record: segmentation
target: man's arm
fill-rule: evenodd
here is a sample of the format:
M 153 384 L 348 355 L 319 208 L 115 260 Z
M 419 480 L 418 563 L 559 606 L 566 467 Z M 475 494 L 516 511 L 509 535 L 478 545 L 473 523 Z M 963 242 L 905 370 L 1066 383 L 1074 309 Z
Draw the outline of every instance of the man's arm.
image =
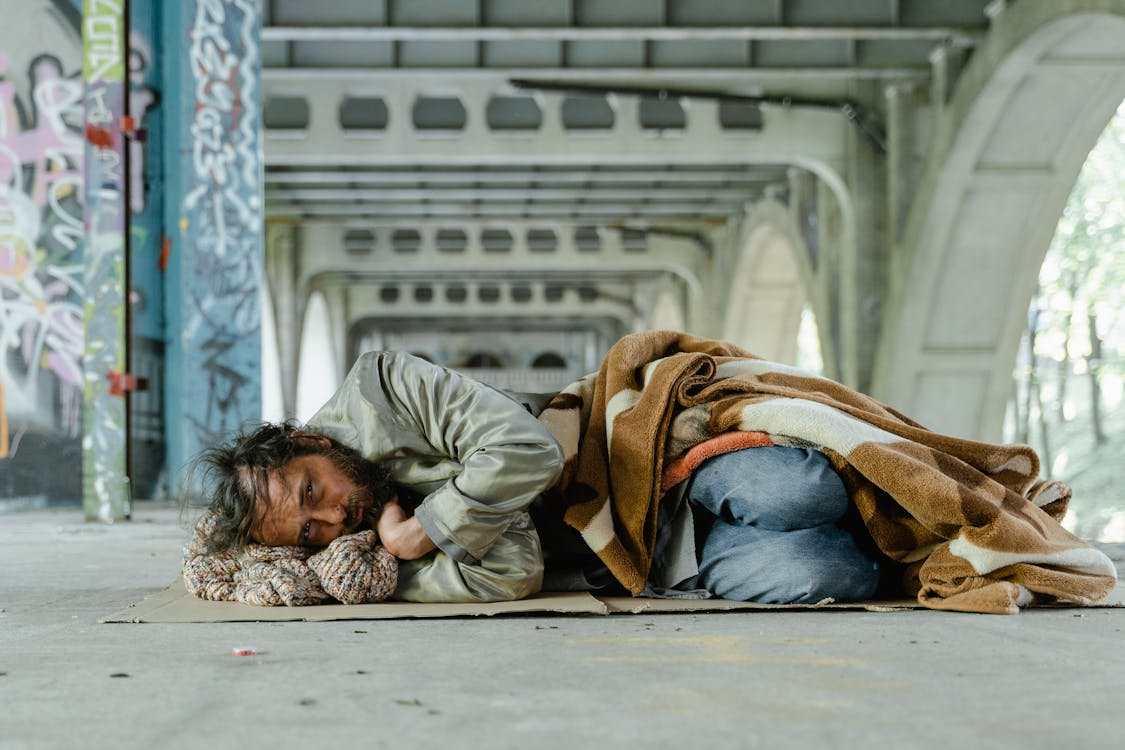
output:
M 543 426 L 517 402 L 502 393 L 464 376 L 403 353 L 367 353 L 359 360 L 339 391 L 310 422 L 310 426 L 359 449 L 366 457 L 387 463 L 396 482 L 428 492 L 412 518 L 406 518 L 401 509 L 391 506 L 379 527 L 380 537 L 396 556 L 409 560 L 437 546 L 464 569 L 466 587 L 478 574 L 489 579 L 483 593 L 475 591 L 461 598 L 510 598 L 530 593 L 525 581 L 513 586 L 508 595 L 493 590 L 497 574 L 504 580 L 519 573 L 509 568 L 514 561 L 496 561 L 492 553 L 500 538 L 512 528 L 510 536 L 529 548 L 517 557 L 534 568 L 523 577 L 537 581 L 542 569 L 537 540 L 525 512 L 535 497 L 555 480 L 562 464 L 561 449 Z M 451 572 L 438 559 L 432 571 L 417 570 L 419 584 L 429 576 L 439 577 L 448 591 Z M 504 544 L 502 553 L 512 557 L 511 544 Z
M 379 538 L 384 547 L 397 558 L 404 560 L 414 560 L 422 557 L 435 549 L 436 545 L 427 534 L 416 517 L 408 516 L 396 500 L 391 500 L 384 508 L 378 520 L 376 530 Z

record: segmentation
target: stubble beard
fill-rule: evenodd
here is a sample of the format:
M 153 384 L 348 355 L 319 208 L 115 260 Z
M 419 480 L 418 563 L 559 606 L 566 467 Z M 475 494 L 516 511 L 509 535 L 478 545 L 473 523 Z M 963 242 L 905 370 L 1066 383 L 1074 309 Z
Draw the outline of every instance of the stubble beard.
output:
M 323 453 L 356 487 L 348 494 L 347 503 L 349 517 L 356 515 L 355 510 L 362 510 L 359 522 L 349 533 L 366 529 L 375 529 L 377 521 L 385 504 L 394 494 L 387 470 L 382 466 L 365 458 L 355 450 L 347 446 L 333 442 L 331 446 L 324 449 Z

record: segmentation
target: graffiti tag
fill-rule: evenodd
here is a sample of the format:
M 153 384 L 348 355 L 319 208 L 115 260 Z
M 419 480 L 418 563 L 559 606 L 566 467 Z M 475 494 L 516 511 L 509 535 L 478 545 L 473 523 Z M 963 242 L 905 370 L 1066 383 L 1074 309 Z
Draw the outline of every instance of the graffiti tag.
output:
M 192 417 L 201 440 L 207 440 L 244 420 L 247 400 L 238 396 L 245 385 L 256 382 L 259 324 L 258 295 L 262 275 L 260 173 L 261 162 L 257 94 L 258 63 L 257 6 L 253 0 L 197 0 L 189 56 L 194 83 L 194 114 L 191 124 L 193 186 L 184 197 L 181 232 L 190 227 L 194 248 L 190 295 L 193 317 L 185 327 L 197 350 L 209 354 L 203 362 L 208 403 Z
M 121 44 L 123 15 L 123 0 L 86 0 L 84 11 L 84 76 L 88 82 L 114 81 L 119 82 L 123 79 L 123 65 Z
M 19 102 L 14 83 L 2 78 L 7 72 L 7 59 L 0 54 L 0 378 L 8 392 L 1 417 L 17 413 L 24 422 L 43 421 L 40 388 L 56 378 L 61 409 L 55 417 L 59 426 L 73 438 L 80 429 L 81 360 L 83 347 L 81 239 L 82 235 L 83 85 L 78 73 L 64 74 L 61 62 L 52 55 L 39 55 L 28 68 L 30 105 Z

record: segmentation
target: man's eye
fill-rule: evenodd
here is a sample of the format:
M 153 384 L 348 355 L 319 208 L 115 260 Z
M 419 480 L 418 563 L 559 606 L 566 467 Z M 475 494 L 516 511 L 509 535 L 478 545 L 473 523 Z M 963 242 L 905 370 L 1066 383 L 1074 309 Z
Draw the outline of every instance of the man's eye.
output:
M 312 491 L 313 487 L 311 481 L 309 481 L 306 486 L 305 490 L 306 494 L 306 496 L 311 497 L 312 495 Z
M 311 523 L 307 523 L 302 527 L 301 534 L 301 542 L 308 542 L 311 531 Z

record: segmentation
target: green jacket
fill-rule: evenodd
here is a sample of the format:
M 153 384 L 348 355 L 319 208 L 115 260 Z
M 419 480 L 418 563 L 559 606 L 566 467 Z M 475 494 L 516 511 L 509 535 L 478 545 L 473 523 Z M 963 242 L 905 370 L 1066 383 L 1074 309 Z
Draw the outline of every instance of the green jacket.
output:
M 556 479 L 562 465 L 562 451 L 548 431 L 523 405 L 507 394 L 458 373 L 401 352 L 369 352 L 360 357 L 337 392 L 309 421 L 307 426 L 355 448 L 367 458 L 387 466 L 395 483 L 425 497 L 414 513 L 438 550 L 416 561 L 401 561 L 395 598 L 412 601 L 493 601 L 517 599 L 537 592 L 542 585 L 543 559 L 539 538 L 526 509 Z

